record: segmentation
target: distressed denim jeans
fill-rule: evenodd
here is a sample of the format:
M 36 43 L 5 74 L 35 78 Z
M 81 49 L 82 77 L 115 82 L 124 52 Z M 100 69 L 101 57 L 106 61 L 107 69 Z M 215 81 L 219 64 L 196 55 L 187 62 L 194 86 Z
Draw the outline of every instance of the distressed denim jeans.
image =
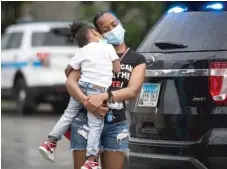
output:
M 130 135 L 129 133 L 129 129 L 128 125 L 127 120 L 125 120 L 120 122 L 114 123 L 105 123 L 104 121 L 104 128 L 103 128 L 100 140 L 100 147 L 99 147 L 101 151 L 123 152 L 124 154 L 128 156 L 129 152 L 128 144 Z M 71 145 L 70 149 L 73 151 L 74 150 L 78 151 L 79 150 L 86 150 L 87 146 L 87 139 L 89 131 L 88 130 L 88 119 L 87 114 L 84 113 L 85 109 L 81 109 L 77 116 L 73 121 L 71 125 L 71 137 L 70 142 L 71 140 Z

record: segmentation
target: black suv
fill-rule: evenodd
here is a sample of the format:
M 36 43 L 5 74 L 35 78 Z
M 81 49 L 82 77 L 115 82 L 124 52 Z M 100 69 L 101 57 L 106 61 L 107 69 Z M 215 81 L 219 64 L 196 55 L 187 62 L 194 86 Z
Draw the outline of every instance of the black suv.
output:
M 221 11 L 222 4 L 212 4 L 200 11 L 186 11 L 189 9 L 182 7 L 177 7 L 173 8 L 162 17 L 148 34 L 137 50 L 146 57 L 147 63 L 146 79 L 140 93 L 137 98 L 129 102 L 128 108 L 130 125 L 131 136 L 129 146 L 130 150 L 129 161 L 127 168 L 132 169 L 227 169 L 227 11 Z

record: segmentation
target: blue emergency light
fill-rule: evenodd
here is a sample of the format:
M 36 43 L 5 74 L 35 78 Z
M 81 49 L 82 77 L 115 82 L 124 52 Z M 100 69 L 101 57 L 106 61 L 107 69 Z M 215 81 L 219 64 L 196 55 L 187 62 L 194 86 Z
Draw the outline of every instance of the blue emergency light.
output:
M 200 10 L 215 11 L 221 11 L 225 9 L 223 8 L 225 8 L 223 3 L 215 2 L 211 2 L 213 3 L 209 3 L 202 7 L 204 8 Z M 175 6 L 171 8 L 166 12 L 169 13 L 179 13 L 188 11 L 188 8 L 183 5 L 184 6 L 180 5 L 181 6 L 177 5 L 179 6 Z
M 180 6 L 176 6 L 174 7 L 170 9 L 169 9 L 167 13 L 178 13 L 187 11 L 187 8 L 184 8 Z
M 223 4 L 219 3 L 211 3 L 213 4 L 208 4 L 206 7 L 206 9 L 211 10 L 222 10 L 224 8 Z

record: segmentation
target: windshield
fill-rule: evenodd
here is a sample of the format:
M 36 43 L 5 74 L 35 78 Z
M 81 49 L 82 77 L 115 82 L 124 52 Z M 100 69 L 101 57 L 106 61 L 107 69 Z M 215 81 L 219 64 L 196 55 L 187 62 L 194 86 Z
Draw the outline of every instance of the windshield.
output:
M 70 29 L 68 28 L 54 28 L 47 32 L 34 32 L 32 35 L 32 44 L 30 44 L 34 47 L 41 46 L 69 46 L 76 45 L 73 42 L 73 41 L 70 36 Z
M 139 52 L 153 52 L 186 51 L 195 51 L 218 50 L 227 50 L 227 12 L 187 12 L 185 13 L 174 13 L 168 14 L 162 18 L 160 22 L 156 24 L 154 28 L 149 32 L 147 36 L 138 49 Z M 164 50 L 157 47 L 156 42 L 175 42 L 186 46 L 188 48 Z

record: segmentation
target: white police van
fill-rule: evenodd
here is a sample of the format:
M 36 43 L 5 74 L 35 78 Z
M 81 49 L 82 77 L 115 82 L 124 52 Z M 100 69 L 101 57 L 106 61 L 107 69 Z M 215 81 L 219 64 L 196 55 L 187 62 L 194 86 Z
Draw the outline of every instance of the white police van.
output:
M 47 102 L 52 104 L 55 111 L 62 111 L 65 107 L 68 101 L 68 95 L 65 86 L 66 78 L 64 74 L 64 70 L 67 65 L 69 60 L 74 54 L 77 49 L 70 36 L 69 22 L 46 22 L 41 23 L 28 23 L 13 25 L 8 27 L 2 37 L 1 42 L 2 43 L 1 50 L 1 76 L 2 80 L 1 85 L 2 93 L 2 97 L 14 96 L 17 104 L 17 112 L 24 113 L 30 113 L 35 110 L 36 105 L 43 102 Z

